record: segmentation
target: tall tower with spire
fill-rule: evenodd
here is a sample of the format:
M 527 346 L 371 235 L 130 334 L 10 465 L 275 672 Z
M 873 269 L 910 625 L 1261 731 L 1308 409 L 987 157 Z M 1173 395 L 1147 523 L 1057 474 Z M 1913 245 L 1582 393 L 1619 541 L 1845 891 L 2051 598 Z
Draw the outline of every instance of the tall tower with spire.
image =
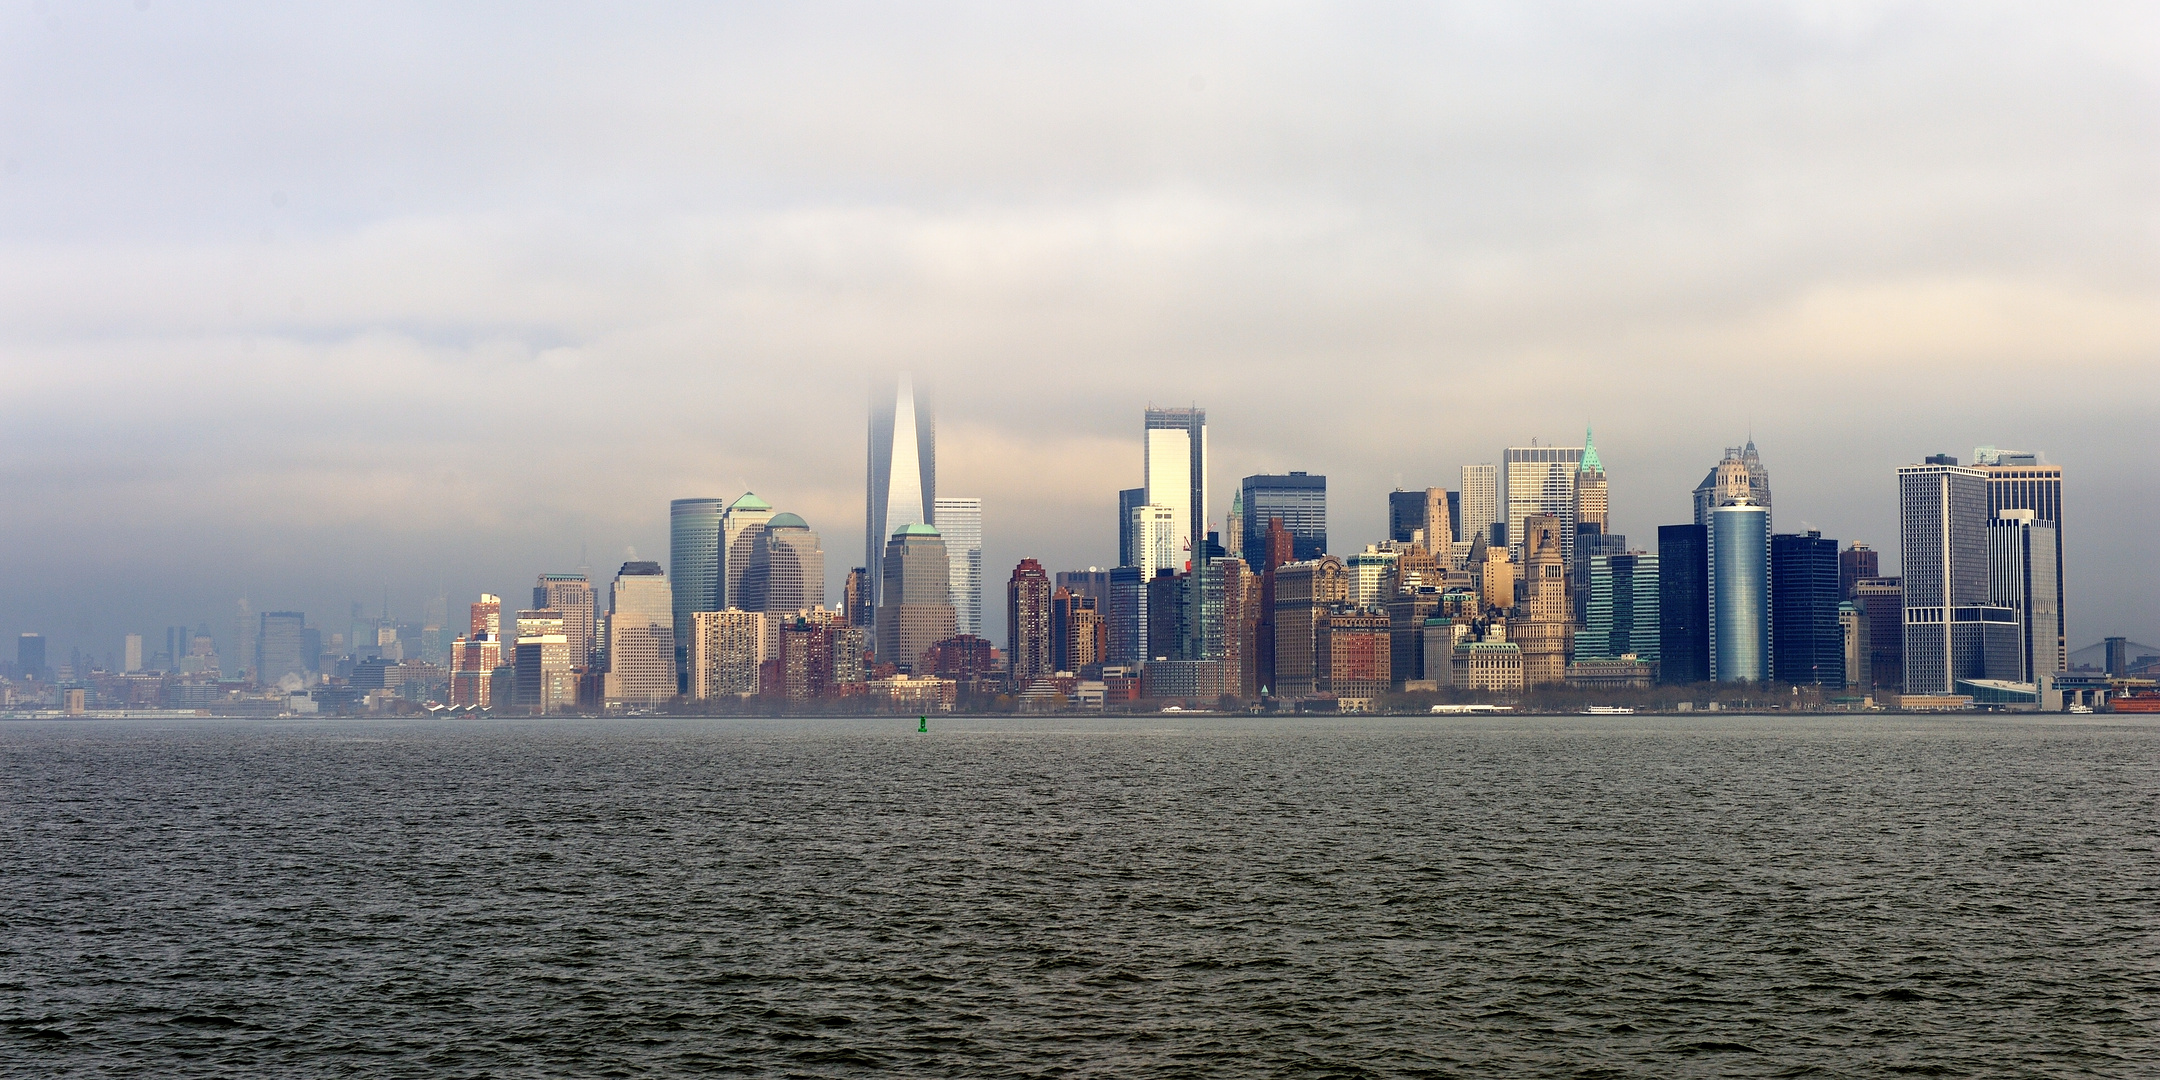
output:
M 1578 531 L 1587 526 L 1594 526 L 1599 534 L 1609 534 L 1609 506 L 1606 474 L 1595 446 L 1592 431 L 1586 427 L 1583 455 L 1578 465 L 1575 488 L 1577 500 L 1576 520 Z
M 874 389 L 870 403 L 866 503 L 865 561 L 873 611 L 880 600 L 884 576 L 882 566 L 890 537 L 905 525 L 934 525 L 935 499 L 935 421 L 928 395 L 919 392 L 909 376 L 903 374 L 893 383 Z

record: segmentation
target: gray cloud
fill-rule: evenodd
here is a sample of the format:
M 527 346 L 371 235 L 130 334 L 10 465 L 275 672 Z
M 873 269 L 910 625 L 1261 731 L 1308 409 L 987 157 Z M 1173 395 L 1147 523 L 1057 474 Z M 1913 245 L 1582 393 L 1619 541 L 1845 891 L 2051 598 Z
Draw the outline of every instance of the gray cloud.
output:
M 1218 516 L 1238 475 L 1288 467 L 1329 473 L 1338 548 L 1379 537 L 1385 488 L 1440 483 L 1511 444 L 1600 433 L 1620 529 L 1647 539 L 1726 445 L 1755 433 L 1777 484 L 1780 523 L 1895 548 L 1890 470 L 1925 453 L 1991 443 L 2039 448 L 2068 467 L 2073 637 L 2160 633 L 2143 540 L 2159 528 L 2139 458 L 2160 367 L 2155 17 L 2145 6 L 1645 5 L 1027 10 L 848 7 L 658 11 L 190 6 L 159 2 L 0 12 L 0 467 L 12 510 L 0 524 L 0 631 L 39 629 L 102 654 L 125 632 L 224 615 L 236 595 L 338 617 L 355 597 L 414 613 L 425 594 L 518 591 L 538 571 L 665 551 L 665 500 L 754 489 L 818 527 L 836 575 L 859 559 L 864 386 L 872 375 L 908 368 L 940 389 L 942 490 L 988 497 L 989 563 L 1107 564 L 1115 489 L 1138 482 L 1137 412 L 1148 401 L 1210 408 Z

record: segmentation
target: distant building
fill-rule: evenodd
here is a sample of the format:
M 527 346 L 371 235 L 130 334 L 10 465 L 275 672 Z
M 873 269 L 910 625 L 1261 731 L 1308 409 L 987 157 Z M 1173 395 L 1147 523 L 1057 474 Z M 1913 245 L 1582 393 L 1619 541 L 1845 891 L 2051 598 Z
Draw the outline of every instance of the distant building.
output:
M 1839 599 L 1848 600 L 1853 599 L 1855 587 L 1860 580 L 1879 576 L 1878 553 L 1863 543 L 1856 542 L 1839 554 Z
M 1548 514 L 1531 514 L 1520 519 L 1525 547 L 1524 581 L 1515 616 L 1509 623 L 1509 636 L 1521 649 L 1524 685 L 1531 688 L 1564 682 L 1574 625 L 1565 558 L 1564 522 Z
M 1527 561 L 1524 519 L 1534 514 L 1553 519 L 1563 572 L 1573 564 L 1577 506 L 1576 482 L 1585 451 L 1584 447 L 1531 446 L 1507 448 L 1504 455 L 1506 484 L 1505 494 L 1509 549 L 1519 564 Z M 1553 681 L 1558 682 L 1565 672 L 1554 672 Z M 1525 676 L 1535 686 L 1535 675 Z
M 779 513 L 766 520 L 751 546 L 749 564 L 742 578 L 741 597 L 727 606 L 741 610 L 760 612 L 777 618 L 809 609 L 822 609 L 825 604 L 825 557 L 819 537 L 798 514 Z
M 751 697 L 759 690 L 759 669 L 765 658 L 766 616 L 761 613 L 734 610 L 694 614 L 690 646 L 690 697 L 699 700 Z
M 596 596 L 585 573 L 571 574 L 540 574 L 532 594 L 534 607 L 559 611 L 563 618 L 563 632 L 569 647 L 573 667 L 590 667 L 598 662 L 599 641 L 597 633 Z
M 1575 485 L 1576 499 L 1575 525 L 1578 536 L 1586 527 L 1600 534 L 1608 534 L 1612 531 L 1609 524 L 1609 498 L 1607 477 L 1590 431 L 1586 429 L 1583 455 L 1578 465 Z
M 2067 658 L 2057 647 L 2060 640 L 2059 593 L 2055 573 L 2060 565 L 2057 523 L 2040 519 L 2033 509 L 1998 510 L 1988 524 L 1990 604 L 2015 611 L 2020 628 L 2021 648 L 2019 671 L 2013 681 L 2038 684 L 2042 676 L 2051 676 L 2067 670 Z
M 1386 614 L 1371 610 L 1345 609 L 1330 612 L 1319 617 L 1316 633 L 1315 656 L 1318 667 L 1315 678 L 1319 688 L 1345 702 L 1369 703 L 1392 688 L 1391 622 Z
M 1872 689 L 1901 690 L 1903 683 L 1903 601 L 1902 578 L 1893 576 L 1861 579 L 1854 586 L 1854 603 L 1862 612 L 1862 621 L 1868 632 L 1867 655 L 1868 686 Z
M 2055 644 L 2032 650 L 2035 656 L 2052 655 L 2067 663 L 2066 601 L 2062 535 L 2062 467 L 2044 463 L 2036 453 L 1981 447 L 1976 452 L 1976 467 L 1986 476 L 1990 520 L 2004 510 L 2031 510 L 2035 524 L 2053 528 L 2055 563 L 2050 577 L 2057 592 L 2049 611 L 2036 602 L 2032 609 L 2042 618 L 2053 615 Z M 2046 632 L 2036 625 L 2030 632 L 2035 635 Z M 2035 570 L 2035 579 L 2043 575 Z
M 1724 458 L 1713 468 L 1694 492 L 1695 523 L 1707 527 L 1711 524 L 1711 512 L 1720 507 L 1744 502 L 1762 508 L 1767 518 L 1771 505 L 1771 493 L 1768 474 L 1751 439 L 1744 447 L 1726 449 Z
M 1169 550 L 1179 553 L 1170 568 L 1183 571 L 1186 563 L 1194 560 L 1207 531 L 1207 447 L 1205 410 L 1197 408 L 1149 408 L 1144 413 L 1144 482 L 1147 504 L 1173 512 Z
M 1520 648 L 1515 642 L 1467 640 L 1457 645 L 1454 655 L 1451 685 L 1456 689 L 1490 692 L 1517 692 L 1525 688 L 1524 665 Z
M 679 682 L 674 659 L 676 652 L 672 626 L 673 592 L 660 564 L 650 561 L 625 561 L 611 587 L 608 621 L 608 665 L 603 684 L 603 696 L 608 703 L 647 704 L 663 703 L 676 695 Z
M 1051 581 L 1038 560 L 1029 558 L 1021 560 L 1012 573 L 1007 586 L 1008 647 L 1006 653 L 1013 687 L 1025 689 L 1036 677 L 1057 672 L 1053 630 Z
M 865 567 L 857 567 L 850 570 L 844 583 L 843 608 L 849 624 L 866 629 L 872 626 L 873 609 L 871 603 L 872 591 L 869 580 L 869 570 Z
M 1244 516 L 1241 490 L 1233 492 L 1231 505 L 1226 518 L 1222 535 L 1227 545 L 1226 554 L 1230 557 L 1243 558 Z
M 1077 673 L 1102 664 L 1107 648 L 1107 625 L 1097 597 L 1074 592 L 1061 584 L 1052 594 L 1050 631 L 1053 670 Z
M 1402 551 L 1392 549 L 1392 540 L 1390 549 L 1383 549 L 1378 545 L 1367 545 L 1363 551 L 1350 555 L 1345 561 L 1347 603 L 1360 608 L 1383 608 L 1394 591 L 1397 563 L 1402 557 Z
M 744 601 L 746 580 L 764 538 L 763 533 L 778 513 L 771 505 L 753 493 L 747 492 L 730 503 L 721 521 L 721 581 L 719 599 L 721 609 L 732 608 L 748 610 Z
M 890 538 L 905 525 L 935 525 L 935 411 L 926 393 L 922 393 L 905 374 L 896 381 L 873 390 L 870 406 L 866 511 L 865 561 L 872 590 L 872 608 L 884 603 L 882 591 L 887 578 L 882 561 L 890 546 Z
M 1105 662 L 1110 665 L 1137 666 L 1146 658 L 1147 619 L 1146 583 L 1153 573 L 1137 567 L 1126 566 L 1110 571 L 1109 595 L 1105 619 L 1108 654 Z
M 1500 520 L 1498 466 L 1489 463 L 1462 466 L 1459 503 L 1458 540 L 1467 542 L 1482 536 L 1491 544 L 1490 531 Z
M 1861 605 L 1852 600 L 1840 601 L 1838 616 L 1844 664 L 1845 686 L 1848 691 L 1867 692 L 1873 684 L 1870 672 L 1870 631 L 1867 613 Z
M 1140 566 L 1140 548 L 1135 544 L 1133 532 L 1134 512 L 1147 504 L 1144 487 L 1120 489 L 1118 516 L 1118 566 Z
M 879 560 L 883 574 L 876 627 L 878 660 L 896 665 L 904 672 L 916 672 L 928 646 L 955 635 L 955 618 L 951 602 L 949 557 L 940 533 L 928 524 L 912 523 L 896 528 Z
M 1767 508 L 1744 502 L 1720 505 L 1710 512 L 1707 543 L 1710 680 L 1727 683 L 1761 683 L 1772 677 L 1772 650 L 1770 609 L 1772 584 L 1769 573 L 1769 513 Z
M 259 617 L 259 629 L 255 667 L 258 682 L 266 686 L 275 686 L 287 675 L 297 676 L 304 681 L 313 665 L 305 650 L 305 617 L 302 612 L 263 612 Z
M 1774 534 L 1771 539 L 1771 591 L 1773 676 L 1778 682 L 1841 688 L 1845 685 L 1844 640 L 1839 621 L 1841 563 L 1836 541 L 1813 531 L 1802 534 Z
M 1631 656 L 1650 664 L 1661 662 L 1662 625 L 1661 620 L 1662 583 L 1659 554 L 1628 553 L 1593 556 L 1589 561 L 1589 597 L 1585 628 L 1574 636 L 1575 661 L 1616 660 Z
M 1266 534 L 1270 521 L 1279 519 L 1292 540 L 1292 561 L 1310 561 L 1323 557 L 1328 549 L 1326 476 L 1293 471 L 1284 475 L 1260 474 L 1245 477 L 1242 482 L 1241 499 L 1245 514 L 1245 534 L 1240 548 L 1249 553 L 1266 551 Z
M 489 709 L 495 705 L 491 692 L 493 672 L 503 664 L 502 642 L 492 634 L 475 637 L 460 637 L 452 643 L 449 677 L 449 705 Z
M 1423 490 L 1406 490 L 1398 488 L 1388 493 L 1388 540 L 1398 544 L 1409 544 L 1423 527 L 1426 496 Z
M 527 711 L 545 714 L 571 708 L 577 704 L 575 667 L 562 626 L 561 613 L 548 609 L 527 609 L 517 612 L 513 659 L 516 707 Z
M 687 662 L 687 645 L 692 632 L 691 615 L 696 612 L 722 610 L 721 545 L 721 521 L 726 509 L 726 501 L 716 498 L 689 498 L 673 500 L 670 505 L 670 547 L 669 574 L 672 584 L 672 625 L 678 647 L 677 663 Z
M 933 522 L 945 542 L 949 564 L 948 574 L 958 633 L 981 636 L 984 632 L 983 500 L 978 497 L 938 497 Z
M 1311 696 L 1318 691 L 1319 666 L 1316 654 L 1319 620 L 1347 598 L 1347 574 L 1341 561 L 1331 555 L 1317 559 L 1293 562 L 1275 569 L 1271 617 L 1273 632 L 1273 695 L 1292 698 Z
M 1988 506 L 1987 475 L 1980 470 L 1958 466 L 1954 457 L 1935 455 L 1918 464 L 1899 467 L 1904 636 L 1903 665 L 1904 694 L 1952 696 L 1959 680 L 2014 680 L 2021 669 L 2022 646 L 2018 615 L 2012 608 L 1991 604 L 1987 540 Z
M 143 637 L 139 634 L 129 634 L 124 636 L 123 663 L 122 669 L 124 673 L 140 672 L 143 668 Z
M 1151 504 L 1134 507 L 1130 530 L 1133 563 L 1149 581 L 1161 570 L 1178 571 L 1183 567 L 1189 553 L 1179 548 L 1178 533 L 1182 516 L 1176 508 Z

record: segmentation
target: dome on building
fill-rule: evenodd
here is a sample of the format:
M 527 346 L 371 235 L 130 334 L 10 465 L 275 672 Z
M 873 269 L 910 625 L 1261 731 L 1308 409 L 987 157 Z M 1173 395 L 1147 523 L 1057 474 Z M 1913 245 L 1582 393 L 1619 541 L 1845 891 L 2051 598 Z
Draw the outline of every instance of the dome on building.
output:
M 766 523 L 767 530 L 788 528 L 808 530 L 809 526 L 800 516 L 787 512 L 783 512 L 776 515 Z
M 930 525 L 919 523 L 911 523 L 896 529 L 893 534 L 894 537 L 911 536 L 922 536 L 937 537 L 941 535 L 937 529 Z

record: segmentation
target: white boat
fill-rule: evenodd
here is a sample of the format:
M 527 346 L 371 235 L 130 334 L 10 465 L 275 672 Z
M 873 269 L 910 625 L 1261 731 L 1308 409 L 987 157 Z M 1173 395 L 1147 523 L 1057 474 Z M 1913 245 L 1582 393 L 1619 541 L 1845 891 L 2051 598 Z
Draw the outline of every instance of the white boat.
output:
M 1609 706 L 1589 706 L 1584 711 L 1584 715 L 1631 715 L 1635 712 L 1631 707 Z
M 2072 704 L 2066 711 L 2071 714 L 2091 714 L 2095 711 L 2089 706 L 2081 704 Z

